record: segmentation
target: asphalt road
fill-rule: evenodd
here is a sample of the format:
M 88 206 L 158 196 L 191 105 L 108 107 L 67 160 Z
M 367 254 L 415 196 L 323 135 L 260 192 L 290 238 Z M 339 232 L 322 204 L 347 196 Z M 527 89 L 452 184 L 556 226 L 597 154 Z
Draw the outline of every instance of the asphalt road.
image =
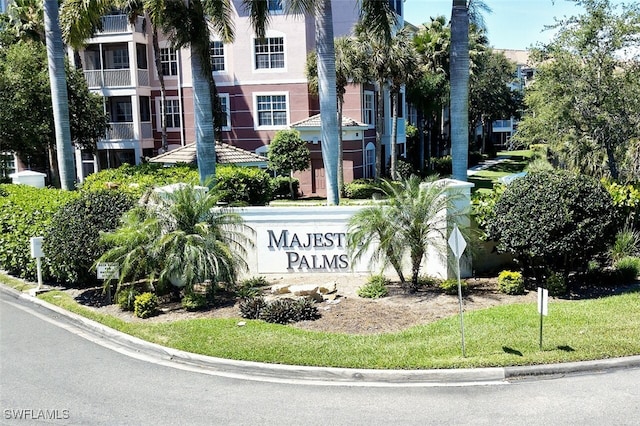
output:
M 401 425 L 450 424 L 497 425 L 503 424 L 548 425 L 636 425 L 640 416 L 640 369 L 630 369 L 481 386 L 377 387 L 340 385 L 326 386 L 263 382 L 235 379 L 189 371 L 134 358 L 96 343 L 96 339 L 67 321 L 64 317 L 0 291 L 0 424 L 19 425 L 44 424 L 103 425 Z

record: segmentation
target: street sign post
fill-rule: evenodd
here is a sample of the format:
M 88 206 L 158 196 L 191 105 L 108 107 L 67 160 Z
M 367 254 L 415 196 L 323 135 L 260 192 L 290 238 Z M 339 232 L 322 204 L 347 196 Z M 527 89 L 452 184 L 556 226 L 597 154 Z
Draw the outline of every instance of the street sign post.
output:
M 96 265 L 97 279 L 108 281 L 114 279 L 119 279 L 119 266 L 117 263 L 107 262 L 99 263 Z M 110 303 L 111 301 L 111 286 L 109 282 L 106 287 L 107 293 L 107 297 Z
M 543 343 L 543 317 L 548 315 L 548 290 L 538 286 L 538 311 L 540 315 L 540 322 L 539 341 L 539 345 L 541 351 L 542 349 Z
M 463 357 L 466 357 L 465 345 L 463 311 L 461 282 L 460 275 L 460 259 L 466 247 L 466 241 L 455 223 L 448 242 L 450 247 L 457 260 L 457 268 L 458 292 L 459 304 L 462 347 L 462 353 Z

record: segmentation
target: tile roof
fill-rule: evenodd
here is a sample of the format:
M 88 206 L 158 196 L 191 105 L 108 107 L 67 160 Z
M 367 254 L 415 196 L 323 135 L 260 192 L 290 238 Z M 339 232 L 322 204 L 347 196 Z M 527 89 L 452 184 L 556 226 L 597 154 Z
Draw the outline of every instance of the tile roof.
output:
M 321 118 L 320 114 L 315 115 L 291 124 L 290 127 L 295 128 L 319 128 L 321 125 Z M 368 125 L 357 121 L 343 115 L 342 118 L 342 128 L 353 127 L 357 127 L 368 128 Z
M 223 142 L 216 142 L 216 162 L 222 164 L 229 164 L 248 165 L 260 167 L 266 167 L 267 163 L 266 158 L 248 151 L 228 144 Z M 152 158 L 148 161 L 152 162 L 169 164 L 182 163 L 196 163 L 196 148 L 195 143 L 191 143 L 179 148 L 175 149 Z

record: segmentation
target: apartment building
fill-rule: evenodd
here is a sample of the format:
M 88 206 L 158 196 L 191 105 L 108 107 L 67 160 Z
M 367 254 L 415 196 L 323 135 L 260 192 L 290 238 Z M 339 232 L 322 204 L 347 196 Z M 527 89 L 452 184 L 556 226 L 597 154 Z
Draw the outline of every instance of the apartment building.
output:
M 269 6 L 273 15 L 265 38 L 261 40 L 255 36 L 240 0 L 234 0 L 236 39 L 229 45 L 214 37 L 211 41 L 211 64 L 221 104 L 226 113 L 220 137 L 225 143 L 251 152 L 264 155 L 276 131 L 293 127 L 300 130 L 311 151 L 311 168 L 299 174 L 304 195 L 325 196 L 324 169 L 321 156 L 319 105 L 317 96 L 310 93 L 304 71 L 307 54 L 315 49 L 314 18 L 302 15 L 285 16 L 280 0 L 269 1 Z M 144 17 L 139 17 L 132 25 L 125 15 L 115 12 L 102 18 L 102 28 L 79 54 L 90 90 L 101 95 L 110 118 L 110 128 L 104 138 L 98 142 L 97 153 L 76 151 L 77 176 L 79 180 L 96 171 L 129 163 L 136 163 L 162 153 L 160 114 L 162 107 L 149 25 Z M 350 85 L 345 96 L 343 111 L 344 159 L 345 182 L 362 177 L 373 177 L 375 160 L 375 86 Z M 165 108 L 167 115 L 168 151 L 194 142 L 193 88 L 188 50 L 173 50 L 166 38 L 160 37 L 160 60 L 167 96 Z M 359 16 L 357 0 L 333 0 L 334 36 L 349 35 Z M 391 127 L 391 110 L 389 94 L 385 92 L 383 150 L 383 163 L 388 163 Z M 398 145 L 401 156 L 405 151 L 404 110 L 398 122 Z M 402 1 L 392 0 L 391 4 L 402 18 Z

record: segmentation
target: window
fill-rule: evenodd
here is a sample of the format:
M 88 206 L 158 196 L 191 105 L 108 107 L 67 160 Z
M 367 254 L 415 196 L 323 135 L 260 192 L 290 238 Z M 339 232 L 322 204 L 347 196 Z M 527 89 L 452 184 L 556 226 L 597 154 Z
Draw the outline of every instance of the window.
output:
M 220 41 L 214 41 L 210 43 L 210 58 L 212 67 L 212 71 L 217 72 L 224 71 L 225 69 L 224 44 Z
M 145 45 L 138 43 L 136 45 L 136 49 L 137 67 L 140 69 L 148 69 L 146 44 Z
M 284 68 L 284 37 L 269 37 L 262 40 L 255 39 L 255 69 L 279 69 Z
M 0 178 L 8 179 L 9 175 L 16 172 L 16 168 L 15 157 L 13 153 L 7 152 L 0 152 Z
M 140 110 L 140 121 L 143 122 L 150 122 L 151 120 L 151 116 L 150 97 L 148 96 L 140 96 L 139 100 Z
M 229 94 L 219 93 L 218 95 L 220 104 L 221 112 L 224 114 L 220 114 L 221 123 L 220 124 L 220 128 L 224 131 L 231 131 L 231 118 L 230 113 Z
M 256 99 L 258 126 L 287 126 L 287 117 L 288 113 L 287 108 L 287 95 L 258 95 Z
M 181 120 L 180 107 L 179 100 L 174 99 L 172 100 L 168 100 L 165 102 L 166 124 L 167 128 L 181 128 Z M 159 117 L 158 123 L 161 123 L 161 117 Z
M 267 0 L 268 8 L 269 12 L 278 12 L 283 13 L 283 8 L 282 1 L 280 0 Z
M 375 125 L 375 110 L 374 93 L 370 91 L 365 91 L 363 97 L 363 122 L 371 127 Z
M 369 143 L 366 147 L 365 152 L 365 161 L 364 178 L 375 178 L 375 146 L 373 143 Z
M 120 49 L 112 52 L 113 64 L 113 69 L 127 69 L 129 66 L 128 50 L 124 49 Z
M 177 56 L 175 51 L 170 48 L 161 48 L 160 53 L 161 71 L 164 76 L 177 76 L 178 72 Z

